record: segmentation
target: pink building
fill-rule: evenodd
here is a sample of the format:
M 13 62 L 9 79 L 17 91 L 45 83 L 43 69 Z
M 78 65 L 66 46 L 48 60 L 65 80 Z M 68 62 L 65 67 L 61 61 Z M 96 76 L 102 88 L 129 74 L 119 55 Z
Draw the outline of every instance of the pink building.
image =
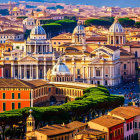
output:
M 119 107 L 115 109 L 110 112 L 109 111 L 109 115 L 110 115 L 117 118 L 124 120 L 125 120 L 124 125 L 124 140 L 138 140 L 138 134 L 140 131 L 139 132 L 140 128 L 140 125 L 139 127 L 140 123 L 139 124 L 140 120 L 140 108 L 138 107 L 128 106 L 130 107 Z

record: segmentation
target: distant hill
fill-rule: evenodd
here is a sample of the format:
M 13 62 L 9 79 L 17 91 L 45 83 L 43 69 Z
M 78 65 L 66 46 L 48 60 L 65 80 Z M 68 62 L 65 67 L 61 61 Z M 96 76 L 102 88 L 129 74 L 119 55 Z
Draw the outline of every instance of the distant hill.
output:
M 100 7 L 105 6 L 112 6 L 127 7 L 140 7 L 140 0 L 23 0 L 25 1 L 29 1 L 42 2 L 40 1 L 44 2 L 55 3 L 59 3 L 74 4 L 79 4 L 88 5 L 92 5 Z M 0 0 L 0 3 L 4 3 L 10 1 L 8 0 Z M 10 0 L 12 1 L 16 1 L 16 2 L 19 0 Z

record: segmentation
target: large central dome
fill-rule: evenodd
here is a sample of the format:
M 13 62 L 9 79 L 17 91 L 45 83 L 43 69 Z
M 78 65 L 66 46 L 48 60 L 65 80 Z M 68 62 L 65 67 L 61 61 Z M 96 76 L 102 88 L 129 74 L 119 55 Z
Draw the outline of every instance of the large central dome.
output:
M 34 35 L 46 35 L 46 33 L 43 27 L 39 26 L 34 27 L 31 31 L 31 34 Z

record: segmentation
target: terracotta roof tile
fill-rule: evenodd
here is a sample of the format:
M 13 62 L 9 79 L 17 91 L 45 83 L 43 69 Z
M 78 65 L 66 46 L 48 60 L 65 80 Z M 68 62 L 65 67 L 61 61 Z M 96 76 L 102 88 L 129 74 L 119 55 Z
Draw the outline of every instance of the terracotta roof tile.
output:
M 101 131 L 94 129 L 88 128 L 90 129 L 86 129 L 82 131 L 77 133 L 77 135 L 80 134 L 88 134 L 92 135 L 97 136 L 104 134 L 106 134 L 106 132 Z
M 117 125 L 124 123 L 124 121 L 115 117 L 110 116 L 108 115 L 104 115 L 104 116 L 94 119 L 89 122 L 92 122 L 98 124 L 105 127 L 110 128 Z
M 138 115 L 140 115 L 140 108 L 138 107 L 134 107 L 131 106 L 127 107 L 119 107 L 115 109 L 108 113 L 111 115 L 113 115 L 113 114 L 121 117 L 125 119 L 129 119 Z

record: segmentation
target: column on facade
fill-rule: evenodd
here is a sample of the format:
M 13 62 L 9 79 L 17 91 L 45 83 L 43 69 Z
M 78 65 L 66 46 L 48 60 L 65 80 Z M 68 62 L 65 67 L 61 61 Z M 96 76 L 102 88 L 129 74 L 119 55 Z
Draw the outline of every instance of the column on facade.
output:
M 95 77 L 95 67 L 93 65 L 93 77 Z
M 84 83 L 85 75 L 85 67 L 83 65 L 83 81 Z
M 89 84 L 91 83 L 91 79 L 90 81 L 91 77 L 91 67 L 89 67 Z
M 13 78 L 13 65 L 11 65 L 11 78 Z M 2 74 L 3 72 L 3 67 L 2 69 Z
M 30 51 L 32 54 L 32 46 L 30 44 Z
M 36 43 L 35 41 L 35 47 L 34 52 L 36 55 Z
M 113 36 L 113 43 L 115 46 L 116 42 L 116 38 L 114 34 Z
M 28 79 L 32 79 L 32 75 L 31 77 L 32 74 L 32 71 L 31 66 L 33 65 L 30 65 L 30 78 Z
M 110 78 L 112 78 L 112 66 L 110 66 Z
M 109 36 L 110 40 L 109 39 L 110 43 L 108 44 L 111 44 L 111 36 Z
M 1 68 L 2 72 L 2 79 L 4 76 L 4 72 L 3 74 L 4 70 L 3 72 L 3 67 Z
M 20 65 L 18 65 L 18 79 L 20 79 Z
M 31 77 L 33 80 L 34 75 L 33 66 L 32 64 L 32 73 Z
M 13 78 L 15 78 L 15 66 L 13 64 Z
M 41 47 L 41 52 L 43 55 L 43 44 Z
M 20 64 L 20 79 L 22 79 L 22 75 L 21 66 Z
M 38 65 L 36 65 L 36 79 L 38 79 Z
M 26 75 L 27 67 L 28 66 L 24 65 L 24 79 L 26 79 Z
M 73 66 L 73 70 L 74 80 L 74 82 L 76 77 L 75 76 L 75 66 Z
M 46 64 L 44 62 L 44 81 L 46 78 Z
M 36 44 L 36 54 L 38 54 L 38 46 Z
M 102 85 L 104 85 L 104 66 L 102 66 Z
M 121 44 L 121 39 L 119 35 L 119 44 Z

